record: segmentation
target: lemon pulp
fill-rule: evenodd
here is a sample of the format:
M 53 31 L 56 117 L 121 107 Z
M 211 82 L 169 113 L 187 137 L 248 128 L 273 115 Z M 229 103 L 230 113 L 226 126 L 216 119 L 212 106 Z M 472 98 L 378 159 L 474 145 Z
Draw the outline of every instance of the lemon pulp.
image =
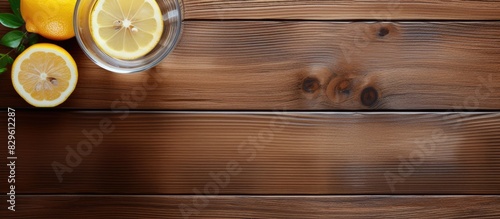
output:
M 41 107 L 54 107 L 64 102 L 71 94 L 74 90 L 76 86 L 78 78 L 78 73 L 75 61 L 67 51 L 57 45 L 45 43 L 40 43 L 30 47 L 18 56 L 12 66 L 12 79 L 13 85 L 18 94 L 29 103 L 34 106 Z
M 91 34 L 97 46 L 106 54 L 114 58 L 125 60 L 133 60 L 145 56 L 154 49 L 160 40 L 163 33 L 163 22 L 161 10 L 155 0 L 97 0 L 91 12 L 90 22 Z

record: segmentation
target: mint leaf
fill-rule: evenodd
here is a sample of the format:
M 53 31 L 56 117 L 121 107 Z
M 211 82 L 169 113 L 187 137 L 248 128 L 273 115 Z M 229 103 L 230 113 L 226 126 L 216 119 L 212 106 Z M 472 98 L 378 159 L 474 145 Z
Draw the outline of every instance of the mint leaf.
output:
M 6 13 L 0 13 L 0 22 L 4 27 L 15 29 L 21 27 L 24 23 L 24 21 L 15 15 L 14 14 Z
M 12 10 L 15 16 L 16 15 L 19 19 L 23 20 L 20 10 L 20 0 L 8 0 L 10 4 Z M 24 24 L 24 21 L 23 22 Z
M 7 68 L 0 68 L 0 74 L 5 73 L 3 72 L 7 71 Z
M 4 35 L 0 40 L 0 44 L 11 48 L 16 48 L 20 45 L 22 40 L 24 36 L 24 33 L 21 31 L 17 30 L 13 30 Z

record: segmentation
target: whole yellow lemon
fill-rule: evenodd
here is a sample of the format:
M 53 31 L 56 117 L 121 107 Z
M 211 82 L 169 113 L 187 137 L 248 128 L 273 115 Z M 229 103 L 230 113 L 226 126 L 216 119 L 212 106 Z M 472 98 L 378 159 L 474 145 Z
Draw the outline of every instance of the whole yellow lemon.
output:
M 69 39 L 75 36 L 73 25 L 73 16 L 74 10 L 77 0 L 21 0 L 20 8 L 22 16 L 26 23 L 26 28 L 28 32 L 36 33 L 46 38 L 54 40 L 64 40 Z

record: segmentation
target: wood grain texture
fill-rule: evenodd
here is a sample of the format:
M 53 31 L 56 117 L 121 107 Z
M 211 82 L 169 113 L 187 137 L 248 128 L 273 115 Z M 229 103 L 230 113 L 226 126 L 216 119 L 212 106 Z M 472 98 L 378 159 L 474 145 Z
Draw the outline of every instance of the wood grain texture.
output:
M 500 197 L 496 196 L 319 196 L 294 197 L 228 196 L 209 197 L 189 196 L 21 196 L 18 200 L 18 212 L 11 214 L 7 214 L 8 218 L 51 218 L 55 219 L 62 218 L 151 218 L 282 218 L 290 219 L 295 218 L 305 219 L 312 218 L 434 218 L 500 218 Z M 207 197 L 208 204 L 202 208 L 194 208 L 193 199 L 202 200 Z M 192 211 L 186 208 L 183 215 L 178 206 L 183 204 L 191 207 Z
M 254 194 L 258 195 L 287 194 L 318 194 L 325 195 L 348 194 L 500 194 L 500 113 L 462 114 L 416 113 L 291 113 L 275 114 L 235 113 L 132 113 L 122 119 L 122 114 L 87 112 L 21 112 L 17 113 L 17 152 L 19 157 L 17 183 L 19 193 L 26 194 L 54 193 L 59 194 L 193 194 L 215 191 L 209 187 L 219 185 L 218 194 Z M 115 131 L 102 134 L 102 142 L 97 132 L 103 120 L 105 124 L 112 122 Z M 57 171 L 64 167 L 69 172 L 64 173 L 60 183 L 53 168 L 54 162 L 59 162 Z M 6 150 L 1 150 L 0 157 L 6 157 Z M 0 133 L 0 139 L 6 139 L 6 133 Z M 0 127 L 6 127 L 5 121 L 0 121 Z M 4 168 L 1 175 L 8 175 Z M 4 193 L 6 188 L 0 188 Z
M 304 110 L 329 109 L 365 110 L 372 109 L 500 109 L 500 22 L 456 23 L 343 23 L 317 22 L 236 22 L 185 22 L 183 36 L 178 47 L 160 66 L 145 73 L 126 75 L 113 74 L 102 70 L 85 57 L 74 41 L 67 41 L 62 43 L 77 60 L 80 73 L 79 81 L 75 93 L 60 107 L 69 108 L 125 108 L 113 102 L 126 102 L 130 109 L 191 109 L 266 110 L 280 108 Z M 29 106 L 14 91 L 8 74 L 3 76 L 0 85 L 1 106 L 22 107 Z
M 185 5 L 186 19 L 267 19 L 340 20 L 356 19 L 369 20 L 382 20 L 386 21 L 399 20 L 451 20 L 455 19 L 462 20 L 500 20 L 500 1 L 496 0 L 491 1 L 459 0 L 455 1 L 441 0 L 424 1 L 404 0 L 369 0 L 363 1 L 341 0 L 224 0 L 185 0 Z
M 197 19 L 214 19 L 218 20 L 231 19 L 290 19 L 313 20 L 344 20 L 353 19 L 385 21 L 402 20 L 500 20 L 500 1 L 496 0 L 422 0 L 418 1 L 410 0 L 368 0 L 362 1 L 340 0 L 183 0 L 184 6 L 184 15 L 186 20 Z M 11 11 L 7 1 L 2 1 L 0 4 L 0 11 L 6 13 Z

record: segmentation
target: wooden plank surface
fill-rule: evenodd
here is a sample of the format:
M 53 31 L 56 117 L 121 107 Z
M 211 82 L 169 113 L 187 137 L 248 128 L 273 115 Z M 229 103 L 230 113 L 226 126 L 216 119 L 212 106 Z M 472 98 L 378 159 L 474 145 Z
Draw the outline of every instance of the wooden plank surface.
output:
M 184 0 L 186 19 L 216 19 L 220 20 L 229 19 L 300 19 L 309 20 L 313 19 L 320 20 L 383 20 L 387 21 L 394 20 L 500 20 L 500 1 L 496 0 L 489 1 L 485 0 L 458 0 L 454 1 L 444 0 L 427 0 L 423 1 L 407 0 L 367 0 L 363 1 L 341 0 Z
M 84 56 L 73 40 L 62 43 L 73 55 L 77 61 L 80 73 L 79 81 L 75 92 L 61 108 L 91 108 L 95 109 L 126 108 L 138 109 L 263 110 L 282 108 L 301 110 L 336 109 L 362 110 L 373 109 L 500 109 L 500 22 L 448 23 L 348 23 L 322 22 L 191 22 L 184 23 L 184 34 L 178 47 L 159 67 L 146 73 L 127 75 L 112 74 L 101 69 Z M 9 76 L 5 74 L 0 82 L 1 106 L 22 107 L 29 106 L 14 92 Z
M 457 0 L 453 1 L 445 0 L 427 0 L 423 1 L 407 0 L 367 0 L 363 1 L 341 0 L 183 0 L 184 17 L 186 20 L 201 19 L 211 19 L 215 20 L 236 19 L 258 20 L 262 19 L 305 20 L 382 20 L 386 21 L 399 20 L 500 20 L 500 1 L 496 0 Z M 10 8 L 7 1 L 0 3 L 0 12 L 10 12 Z
M 274 114 L 244 113 L 133 113 L 126 115 L 119 113 L 48 111 L 41 113 L 20 110 L 16 116 L 17 153 L 20 160 L 17 166 L 18 175 L 16 179 L 20 194 L 76 194 L 194 194 L 221 181 L 219 194 L 319 194 L 323 195 L 342 194 L 500 194 L 500 113 L 457 114 L 435 113 L 291 113 Z M 1 150 L 0 157 L 7 157 L 6 150 Z M 6 139 L 6 133 L 0 133 L 0 139 Z M 4 188 L 0 188 L 0 192 L 9 192 Z M 0 126 L 6 126 L 5 121 L 1 121 Z M 5 169 L 1 173 L 8 175 Z
M 500 196 L 353 196 L 306 196 L 302 197 L 286 196 L 211 196 L 207 197 L 199 196 L 19 196 L 18 201 L 19 212 L 7 214 L 8 218 L 90 218 L 181 218 L 284 218 L 288 219 L 299 218 L 419 218 L 500 218 Z M 198 200 L 197 209 L 193 203 L 193 200 Z
M 116 75 L 100 69 L 86 58 L 74 40 L 56 42 L 68 49 L 79 65 L 80 79 L 76 92 L 61 107 L 77 110 L 23 110 L 27 105 L 13 90 L 8 73 L 0 81 L 1 108 L 8 106 L 18 108 L 16 119 L 16 160 L 17 213 L 5 211 L 5 200 L 1 205 L 0 218 L 187 218 L 184 209 L 190 217 L 211 218 L 366 218 L 436 217 L 443 218 L 500 218 L 500 113 L 472 113 L 479 109 L 500 110 L 500 1 L 447 0 L 429 1 L 397 0 L 335 1 L 317 0 L 187 0 L 182 3 L 185 17 L 183 38 L 175 52 L 156 68 L 142 74 Z M 250 112 L 128 112 L 137 109 L 171 110 L 400 110 L 451 109 L 448 113 L 286 112 L 277 114 Z M 7 0 L 0 3 L 0 12 L 8 12 Z M 105 111 L 79 111 L 79 109 L 101 109 Z M 7 169 L 1 169 L 0 175 L 7 176 Z M 6 132 L 0 132 L 0 139 L 6 139 Z M 6 150 L 0 150 L 0 157 L 6 157 Z M 0 192 L 8 193 L 7 187 L 1 186 Z M 383 23 L 350 21 L 388 21 Z

